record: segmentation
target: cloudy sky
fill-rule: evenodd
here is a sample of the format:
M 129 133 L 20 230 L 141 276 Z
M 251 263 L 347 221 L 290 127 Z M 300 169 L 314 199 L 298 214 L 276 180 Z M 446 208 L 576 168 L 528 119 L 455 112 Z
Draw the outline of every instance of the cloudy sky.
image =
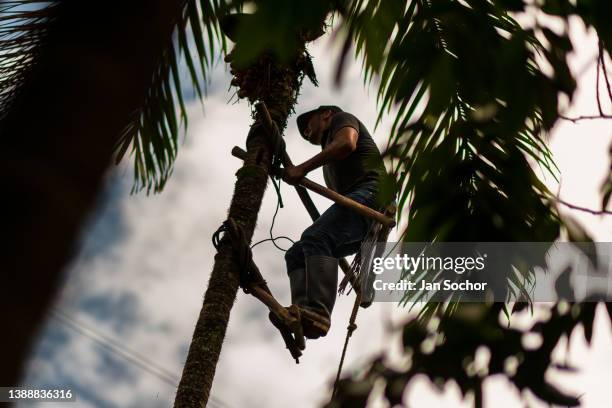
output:
M 243 146 L 250 122 L 250 110 L 245 102 L 229 103 L 229 75 L 221 63 L 214 72 L 203 112 L 199 102 L 190 103 L 190 125 L 173 175 L 162 195 L 129 195 L 133 175 L 127 163 L 108 173 L 106 188 L 82 235 L 78 253 L 67 271 L 61 293 L 36 346 L 24 385 L 74 388 L 78 399 L 71 407 L 170 407 L 213 263 L 214 250 L 210 237 L 225 218 L 239 162 L 229 154 L 234 145 Z M 327 398 L 337 366 L 353 299 L 352 295 L 339 297 L 334 313 L 332 329 L 326 337 L 309 343 L 299 366 L 293 362 L 277 332 L 270 326 L 264 306 L 240 292 L 235 303 L 212 390 L 211 407 L 319 407 Z M 560 197 L 580 206 L 599 208 L 599 189 L 607 168 L 607 149 L 612 139 L 612 122 L 586 121 L 579 124 L 560 122 L 551 135 L 551 147 L 561 172 Z M 374 88 L 363 87 L 358 65 L 349 66 L 343 88 L 335 89 L 331 82 L 336 54 L 325 38 L 311 47 L 320 82 L 318 89 L 306 82 L 296 109 L 298 113 L 322 104 L 335 104 L 359 117 L 372 130 L 377 112 Z M 604 407 L 612 371 L 612 340 L 609 321 L 599 312 L 593 346 L 587 349 L 579 328 L 570 340 L 568 356 L 561 344 L 557 354 L 582 368 L 579 374 L 554 378 L 567 389 L 583 394 L 584 407 Z M 391 304 L 377 304 L 359 314 L 357 331 L 350 341 L 346 371 L 359 367 L 380 350 L 390 350 L 398 340 L 387 327 L 405 317 L 407 312 Z M 596 39 L 577 26 L 573 33 L 579 47 L 571 62 L 576 72 L 581 72 L 579 89 L 568 115 L 595 114 L 595 64 L 587 65 L 596 55 Z M 283 253 L 266 243 L 254 249 L 255 260 L 282 304 L 290 302 Z M 311 222 L 293 190 L 284 186 L 285 207 L 279 211 L 274 235 L 286 235 L 296 239 Z M 418 406 L 447 407 L 470 406 L 469 401 L 460 402 L 458 388 L 450 383 L 443 394 L 435 393 L 425 379 L 418 379 L 409 387 L 408 400 Z M 520 407 L 519 395 L 500 378 L 487 382 L 485 397 L 486 406 Z M 612 241 L 612 219 L 571 211 L 599 241 Z M 301 141 L 292 119 L 286 133 L 288 151 L 296 163 L 317 153 L 317 148 Z M 277 200 L 272 187 L 266 194 L 254 240 L 266 238 Z M 387 119 L 373 132 L 379 145 L 383 146 L 390 127 Z M 330 205 L 325 199 L 314 198 L 320 210 Z M 318 171 L 308 176 L 322 183 L 322 174 Z M 555 192 L 558 187 L 550 180 L 546 180 Z

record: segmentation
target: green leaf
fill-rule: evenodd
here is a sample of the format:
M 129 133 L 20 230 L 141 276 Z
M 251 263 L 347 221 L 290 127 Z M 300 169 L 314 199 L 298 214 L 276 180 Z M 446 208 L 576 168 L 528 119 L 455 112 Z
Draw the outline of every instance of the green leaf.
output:
M 179 133 L 186 130 L 188 123 L 179 66 L 182 57 L 189 73 L 190 81 L 198 98 L 202 100 L 206 89 L 208 70 L 214 60 L 217 50 L 225 51 L 225 40 L 219 28 L 218 18 L 232 8 L 240 8 L 243 1 L 193 0 L 186 0 L 183 12 L 176 24 L 174 35 L 168 38 L 160 56 L 159 66 L 153 78 L 143 104 L 125 128 L 116 145 L 115 152 L 116 162 L 121 161 L 131 144 L 134 157 L 134 185 L 131 192 L 136 192 L 146 189 L 146 193 L 162 191 L 168 178 L 172 173 L 173 164 L 178 152 Z M 192 37 L 195 50 L 190 47 Z M 190 27 L 191 37 L 187 35 Z

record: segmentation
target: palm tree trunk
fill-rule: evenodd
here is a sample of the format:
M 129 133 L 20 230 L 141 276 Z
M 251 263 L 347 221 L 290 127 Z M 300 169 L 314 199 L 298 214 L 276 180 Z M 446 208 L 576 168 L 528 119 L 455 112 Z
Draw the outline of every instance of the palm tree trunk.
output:
M 38 58 L 38 62 L 1 125 L 3 156 L 0 162 L 0 179 L 4 208 L 0 221 L 4 238 L 0 258 L 3 280 L 0 286 L 0 326 L 4 332 L 0 356 L 0 384 L 10 386 L 17 385 L 29 349 L 62 277 L 61 272 L 71 257 L 83 222 L 94 203 L 101 186 L 104 173 L 111 162 L 113 145 L 121 131 L 129 122 L 134 111 L 142 105 L 165 46 L 171 38 L 174 25 L 184 5 L 184 0 L 138 0 L 122 3 L 120 10 L 106 3 L 74 0 L 61 1 L 57 17 L 49 26 L 49 37 Z
M 234 258 L 229 240 L 226 235 L 215 257 L 215 262 L 200 314 L 195 329 L 175 399 L 175 408 L 205 407 L 207 403 L 229 318 L 239 285 L 239 267 Z M 247 141 L 247 155 L 243 166 L 237 173 L 237 180 L 228 215 L 244 230 L 246 239 L 250 243 L 266 187 L 272 157 L 272 153 L 262 126 L 257 126 L 252 128 Z M 251 94 L 247 96 L 251 102 L 263 99 L 280 130 L 284 128 L 289 114 L 295 102 L 303 73 L 303 62 L 306 57 L 303 44 L 296 61 L 282 66 L 268 60 L 267 64 L 274 64 L 265 72 L 272 75 L 268 81 L 260 81 L 261 78 L 253 77 L 255 83 L 270 83 L 270 88 L 263 92 L 260 99 Z
M 196 325 L 176 397 L 175 407 L 203 407 L 207 403 L 232 306 L 235 300 L 238 288 L 239 268 L 233 256 L 231 244 L 228 240 L 224 239 L 217 254 L 200 314 Z M 234 194 L 230 207 L 229 214 L 243 229 L 249 242 L 253 234 L 258 214 L 266 187 L 270 161 L 270 151 L 262 135 L 257 133 L 247 144 L 247 157 L 242 168 L 238 171 Z

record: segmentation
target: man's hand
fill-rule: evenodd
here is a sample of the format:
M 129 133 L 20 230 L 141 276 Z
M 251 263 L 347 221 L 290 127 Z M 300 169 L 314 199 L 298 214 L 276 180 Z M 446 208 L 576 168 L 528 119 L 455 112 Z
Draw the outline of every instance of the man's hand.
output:
M 282 175 L 282 179 L 286 182 L 291 185 L 297 185 L 301 179 L 303 179 L 307 173 L 304 168 L 300 165 L 296 166 L 290 166 L 283 169 Z

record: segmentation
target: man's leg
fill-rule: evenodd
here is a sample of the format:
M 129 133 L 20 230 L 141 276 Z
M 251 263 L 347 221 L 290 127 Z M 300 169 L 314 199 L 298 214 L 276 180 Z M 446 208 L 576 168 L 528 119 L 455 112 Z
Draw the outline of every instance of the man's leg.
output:
M 337 258 L 312 256 L 305 260 L 302 241 L 301 240 L 294 243 L 285 254 L 285 257 L 291 292 L 291 303 L 300 306 L 302 310 L 302 327 L 304 336 L 313 339 L 326 335 L 330 325 L 329 316 L 327 307 L 332 308 L 333 304 L 327 306 L 319 300 L 324 299 L 330 299 L 332 294 L 335 301 L 335 290 L 337 283 L 337 268 L 338 262 Z M 307 270 L 311 272 L 326 267 L 320 263 L 333 262 L 335 268 L 333 274 L 320 274 L 336 280 L 332 283 L 322 279 L 308 279 Z M 271 321 L 278 326 L 273 315 L 269 314 Z M 311 311 L 311 316 L 306 316 L 306 310 Z M 330 290 L 334 291 L 333 294 L 325 293 Z
M 305 260 L 305 283 L 308 301 L 308 306 L 327 318 L 330 317 L 335 302 L 338 277 L 338 257 L 348 255 L 357 251 L 361 242 L 366 235 L 370 224 L 369 220 L 350 209 L 334 203 L 327 211 L 308 228 L 304 231 L 299 242 L 299 246 Z M 365 186 L 346 195 L 354 200 L 371 207 L 375 207 L 375 192 L 371 187 Z

